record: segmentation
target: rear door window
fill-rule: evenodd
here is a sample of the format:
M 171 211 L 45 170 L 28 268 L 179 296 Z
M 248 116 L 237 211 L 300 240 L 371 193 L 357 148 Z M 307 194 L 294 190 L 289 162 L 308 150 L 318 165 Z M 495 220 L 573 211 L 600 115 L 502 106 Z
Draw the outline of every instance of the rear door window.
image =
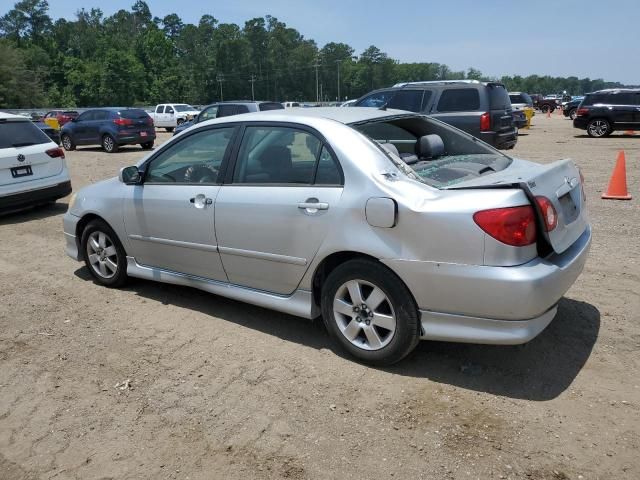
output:
M 480 109 L 480 101 L 478 89 L 473 88 L 468 88 L 466 89 L 447 89 L 442 91 L 437 107 L 437 111 L 442 112 L 474 111 Z
M 249 112 L 249 108 L 245 105 L 237 105 L 236 108 L 236 114 L 248 113 Z
M 236 105 L 225 104 L 219 106 L 217 116 L 218 118 L 227 116 L 231 116 L 236 114 Z
M 42 132 L 39 128 L 30 121 L 0 121 L 0 149 L 15 147 L 15 148 L 39 144 L 49 143 L 51 141 L 47 135 Z
M 397 91 L 390 90 L 388 91 L 384 91 L 376 92 L 372 94 L 367 96 L 361 100 L 355 103 L 355 106 L 362 107 L 380 107 L 387 103 L 396 92 Z
M 266 111 L 284 109 L 284 107 L 282 104 L 274 102 L 270 102 L 266 103 L 263 103 L 259 104 L 259 110 L 262 111 Z M 298 104 L 292 104 L 292 106 L 298 106 Z
M 631 93 L 625 93 L 621 93 L 613 94 L 609 95 L 609 103 L 612 105 L 636 105 L 635 98 L 635 94 Z
M 79 122 L 83 122 L 93 120 L 95 117 L 95 111 L 86 111 L 77 118 L 78 123 Z
M 98 111 L 94 112 L 93 120 L 105 120 L 109 119 L 110 115 L 110 112 L 106 111 Z
M 422 108 L 424 91 L 422 90 L 400 90 L 395 92 L 395 94 L 388 103 L 387 106 L 389 108 L 409 111 L 416 112 L 420 112 Z

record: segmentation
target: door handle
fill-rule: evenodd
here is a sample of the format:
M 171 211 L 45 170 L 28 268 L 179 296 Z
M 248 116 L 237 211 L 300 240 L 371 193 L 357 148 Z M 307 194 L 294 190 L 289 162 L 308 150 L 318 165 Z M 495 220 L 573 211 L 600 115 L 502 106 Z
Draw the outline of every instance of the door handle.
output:
M 189 202 L 193 204 L 197 208 L 203 208 L 207 205 L 209 205 L 213 204 L 213 200 L 211 198 L 207 198 L 204 194 L 199 194 L 189 199 Z
M 319 202 L 317 198 L 309 198 L 304 202 L 298 203 L 298 208 L 304 210 L 308 213 L 316 213 L 320 210 L 329 210 L 329 203 Z

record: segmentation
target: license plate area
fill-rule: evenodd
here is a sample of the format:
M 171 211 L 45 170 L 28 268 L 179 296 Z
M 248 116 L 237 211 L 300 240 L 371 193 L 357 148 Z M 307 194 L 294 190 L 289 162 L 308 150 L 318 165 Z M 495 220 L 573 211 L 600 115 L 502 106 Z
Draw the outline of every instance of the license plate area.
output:
M 560 197 L 559 201 L 566 224 L 569 224 L 576 220 L 579 214 L 579 209 L 575 202 L 571 191 Z
M 147 136 L 147 132 L 145 131 L 141 131 L 140 134 L 141 137 L 145 137 Z
M 11 174 L 13 178 L 17 178 L 29 176 L 33 175 L 32 167 L 30 165 L 26 165 L 26 166 L 15 167 L 10 169 L 11 170 Z

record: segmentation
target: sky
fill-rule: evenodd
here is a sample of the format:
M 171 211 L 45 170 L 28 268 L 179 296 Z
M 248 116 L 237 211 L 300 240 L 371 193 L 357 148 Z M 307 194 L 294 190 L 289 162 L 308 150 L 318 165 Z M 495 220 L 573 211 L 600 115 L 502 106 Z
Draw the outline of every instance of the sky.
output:
M 602 3 L 593 0 L 405 0 L 401 2 L 374 0 L 230 0 L 219 1 L 191 0 L 179 2 L 172 0 L 146 0 L 152 14 L 161 18 L 170 13 L 177 13 L 185 23 L 197 23 L 202 14 L 211 14 L 222 23 L 236 23 L 241 26 L 250 18 L 271 15 L 297 30 L 306 38 L 315 40 L 320 48 L 330 41 L 348 43 L 359 54 L 370 45 L 376 46 L 393 58 L 405 62 L 435 62 L 447 64 L 454 70 L 465 70 L 471 66 L 491 76 L 532 74 L 597 78 L 636 85 L 640 84 L 640 0 L 620 0 Z M 112 0 L 108 2 L 92 0 L 49 0 L 51 17 L 72 19 L 79 8 L 101 8 L 107 16 L 120 9 L 130 9 L 135 0 Z M 2 4 L 9 4 L 11 0 L 1 0 Z

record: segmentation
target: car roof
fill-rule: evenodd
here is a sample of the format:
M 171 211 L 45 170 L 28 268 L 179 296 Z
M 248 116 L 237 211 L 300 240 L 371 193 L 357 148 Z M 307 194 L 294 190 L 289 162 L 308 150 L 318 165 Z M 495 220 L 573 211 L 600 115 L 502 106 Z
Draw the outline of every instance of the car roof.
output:
M 25 117 L 21 115 L 17 115 L 5 112 L 0 112 L 0 120 L 21 120 L 30 121 L 30 118 Z
M 357 123 L 364 121 L 394 117 L 401 115 L 406 116 L 419 116 L 419 114 L 405 111 L 392 109 L 382 110 L 374 108 L 364 107 L 347 107 L 343 108 L 335 107 L 315 107 L 311 108 L 299 108 L 247 113 L 237 116 L 224 117 L 220 119 L 212 120 L 203 123 L 224 121 L 233 122 L 241 121 L 245 122 L 252 121 L 285 121 L 293 122 L 310 118 L 321 118 L 333 120 L 345 124 Z
M 615 88 L 611 89 L 604 89 L 593 92 L 590 93 L 592 94 L 615 93 L 640 93 L 640 88 Z

